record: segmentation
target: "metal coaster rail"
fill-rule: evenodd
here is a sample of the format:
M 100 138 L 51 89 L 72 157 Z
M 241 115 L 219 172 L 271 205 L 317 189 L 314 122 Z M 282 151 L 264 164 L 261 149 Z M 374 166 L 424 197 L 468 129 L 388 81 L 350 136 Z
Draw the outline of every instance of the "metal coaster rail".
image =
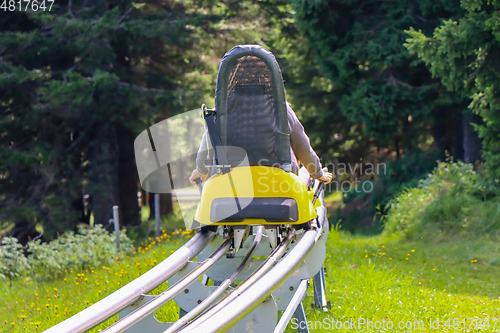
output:
M 87 331 L 107 320 L 131 304 L 137 301 L 144 295 L 155 289 L 187 264 L 187 262 L 197 256 L 209 243 L 215 235 L 213 231 L 198 233 L 184 245 L 166 259 L 147 272 L 110 295 L 82 311 L 62 322 L 45 331 L 45 333 L 79 333 Z
M 186 327 L 187 329 L 198 322 L 203 321 L 207 318 L 216 315 L 218 311 L 230 303 L 260 279 L 266 273 L 272 268 L 283 255 L 294 235 L 295 230 L 292 229 L 285 241 L 281 243 L 265 261 L 244 281 L 231 293 L 217 303 Z
M 103 331 L 107 333 L 120 333 L 131 327 L 138 322 L 171 300 L 197 279 L 203 275 L 218 260 L 227 252 L 231 243 L 231 239 L 227 239 L 214 253 L 196 268 L 183 278 L 172 286 L 149 302 L 139 308 Z
M 293 247 L 289 246 L 298 236 L 294 228 L 284 235 L 281 242 L 261 264 L 260 266 L 233 290 L 213 305 L 212 305 L 232 284 L 243 269 L 261 241 L 265 227 L 256 227 L 254 232 L 255 236 L 252 245 L 237 269 L 225 280 L 203 301 L 177 321 L 166 328 L 162 333 L 187 332 L 225 332 L 241 320 L 267 298 L 298 268 L 308 255 L 320 237 L 325 218 L 318 218 L 306 232 L 298 239 Z M 214 239 L 215 233 L 210 231 L 200 231 L 187 243 L 158 265 L 138 278 L 102 300 L 70 318 L 45 331 L 47 333 L 74 333 L 85 332 L 107 320 L 128 306 L 135 303 L 149 292 L 157 287 L 185 267 L 189 260 L 196 256 Z M 103 331 L 107 333 L 115 333 L 124 332 L 161 307 L 198 279 L 214 265 L 230 248 L 231 238 L 225 240 L 213 254 L 176 283 Z M 307 281 L 303 279 L 274 332 L 278 333 L 282 332 L 302 299 L 307 288 Z M 283 256 L 288 248 L 288 253 Z
M 249 251 L 244 258 L 242 262 L 230 277 L 221 283 L 219 287 L 208 297 L 192 310 L 186 314 L 166 330 L 164 333 L 171 333 L 175 332 L 199 314 L 213 303 L 231 284 L 238 276 L 245 266 L 249 258 L 250 258 L 261 241 L 264 230 L 264 227 L 260 226 L 257 230 L 256 236 L 252 245 Z

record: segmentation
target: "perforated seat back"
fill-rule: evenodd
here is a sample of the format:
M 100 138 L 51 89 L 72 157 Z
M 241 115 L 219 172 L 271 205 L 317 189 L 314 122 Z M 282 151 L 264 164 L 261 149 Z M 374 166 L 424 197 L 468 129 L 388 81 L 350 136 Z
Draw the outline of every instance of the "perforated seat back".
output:
M 290 144 L 283 82 L 279 67 L 273 55 L 262 47 L 254 45 L 245 45 L 235 47 L 225 55 L 219 68 L 215 101 L 217 118 L 217 128 L 223 145 L 241 147 L 246 151 L 250 165 L 278 165 L 290 164 Z M 229 163 L 234 162 L 231 156 L 228 156 Z

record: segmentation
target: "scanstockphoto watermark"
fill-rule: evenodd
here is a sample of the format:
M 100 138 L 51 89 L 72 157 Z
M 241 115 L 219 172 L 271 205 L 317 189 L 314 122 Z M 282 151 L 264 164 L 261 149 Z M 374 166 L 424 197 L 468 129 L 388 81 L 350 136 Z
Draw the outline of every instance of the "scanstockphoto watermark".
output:
M 373 320 L 361 317 L 356 319 L 339 319 L 332 317 L 327 317 L 322 320 L 308 321 L 300 321 L 296 318 L 291 319 L 291 329 L 300 329 L 305 330 L 306 328 L 310 330 L 331 330 L 335 329 L 340 330 L 353 330 L 357 331 L 370 330 L 405 330 L 409 331 L 414 330 L 419 331 L 424 330 L 426 326 L 424 320 L 404 321 L 396 321 L 394 322 L 389 319 L 377 320 Z
M 435 331 L 445 329 L 457 331 L 489 331 L 494 332 L 499 322 L 499 318 L 486 316 L 482 318 L 476 317 L 468 317 L 454 318 L 450 317 L 442 318 L 437 317 L 433 318 L 408 320 L 406 321 L 393 321 L 388 318 L 377 320 L 362 317 L 355 319 L 351 318 L 347 319 L 340 319 L 328 316 L 322 320 L 308 321 L 300 321 L 296 318 L 291 319 L 291 329 L 306 329 L 306 327 L 310 330 L 352 330 L 356 331 L 373 330 L 388 330 L 403 331 L 407 332 L 412 331 Z

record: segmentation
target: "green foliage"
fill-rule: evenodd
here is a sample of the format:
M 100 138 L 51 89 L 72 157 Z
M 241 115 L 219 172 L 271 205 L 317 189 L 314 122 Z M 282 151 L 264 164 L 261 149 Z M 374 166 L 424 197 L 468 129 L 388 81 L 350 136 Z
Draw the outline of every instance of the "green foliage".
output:
M 64 270 L 71 269 L 84 269 L 104 264 L 106 265 L 112 263 L 118 252 L 115 245 L 115 237 L 114 233 L 109 233 L 99 225 L 92 229 L 80 228 L 78 234 L 69 232 L 49 243 L 41 243 L 39 239 L 28 244 L 29 257 L 34 275 L 39 278 L 52 278 L 64 274 Z M 126 235 L 124 231 L 120 232 L 120 253 L 131 254 L 133 250 L 132 242 Z
M 141 213 L 143 217 L 143 220 L 141 224 L 137 226 L 131 226 L 127 227 L 126 233 L 128 238 L 132 241 L 135 247 L 142 245 L 142 243 L 150 239 L 154 239 L 156 230 L 155 225 L 155 219 L 148 220 L 149 214 L 149 207 L 143 207 Z M 168 234 L 169 234 L 178 230 L 185 228 L 185 224 L 182 218 L 177 217 L 181 216 L 181 212 L 176 213 L 172 213 L 165 216 L 161 216 L 160 221 L 160 229 Z
M 484 150 L 483 155 L 492 175 L 497 178 L 500 176 L 500 143 L 498 139 L 500 134 L 500 86 L 499 81 L 500 63 L 498 59 L 498 53 L 500 49 L 500 32 L 499 15 L 500 3 L 493 1 L 461 0 L 462 7 L 467 11 L 459 20 L 446 20 L 443 25 L 435 29 L 431 37 L 427 37 L 425 33 L 417 28 L 412 28 L 406 32 L 411 36 L 405 45 L 411 52 L 416 54 L 428 65 L 433 76 L 439 78 L 446 88 L 453 91 L 458 91 L 472 100 L 469 107 L 482 118 L 483 122 L 475 127 L 483 141 Z
M 16 238 L 10 237 L 4 237 L 0 244 L 0 279 L 8 278 L 11 280 L 14 278 L 18 277 L 30 269 L 30 264 L 28 260 L 24 254 L 23 246 L 19 244 Z
M 50 240 L 67 230 L 76 231 L 76 222 L 87 222 L 82 216 L 82 194 L 90 194 L 94 200 L 93 212 L 98 223 L 105 223 L 110 218 L 112 205 L 120 205 L 122 219 L 127 225 L 140 223 L 136 207 L 132 207 L 137 191 L 133 185 L 124 189 L 120 184 L 137 184 L 137 174 L 134 163 L 133 142 L 136 134 L 158 121 L 199 106 L 213 88 L 217 62 L 212 59 L 223 54 L 219 49 L 207 47 L 222 34 L 230 39 L 231 32 L 214 28 L 229 11 L 228 6 L 207 1 L 198 2 L 162 0 L 152 3 L 108 0 L 98 3 L 77 0 L 58 4 L 51 11 L 15 12 L 0 23 L 0 47 L 3 51 L 0 64 L 0 216 L 8 226 L 10 235 L 18 236 L 23 243 L 35 235 L 35 226 L 43 226 L 45 240 Z M 228 23 L 246 20 L 229 18 Z
M 296 13 L 296 22 L 311 46 L 315 62 L 319 65 L 322 75 L 328 79 L 331 91 L 337 98 L 338 106 L 350 121 L 362 124 L 363 133 L 379 146 L 390 146 L 399 154 L 400 149 L 414 149 L 422 142 L 422 133 L 428 133 L 428 124 L 442 121 L 435 112 L 446 110 L 449 116 L 461 108 L 461 98 L 440 89 L 437 81 L 432 79 L 422 64 L 403 47 L 405 37 L 404 30 L 414 26 L 429 32 L 437 26 L 441 19 L 455 16 L 462 11 L 456 2 L 422 0 L 410 2 L 404 0 L 388 1 L 365 0 L 317 1 L 291 1 Z
M 363 135 L 361 126 L 352 122 L 341 111 L 338 105 L 339 101 L 339 96 L 333 92 L 334 88 L 332 81 L 328 78 L 314 59 L 312 51 L 307 39 L 303 36 L 295 19 L 294 11 L 289 1 L 275 1 L 276 5 L 267 4 L 263 6 L 272 28 L 265 38 L 266 46 L 270 48 L 277 59 L 281 68 L 285 85 L 287 101 L 291 103 L 292 107 L 306 130 L 315 151 L 321 159 L 323 164 L 333 163 L 335 158 L 345 161 L 357 160 L 361 156 L 367 156 L 371 147 L 365 143 L 369 139 Z
M 38 239 L 27 244 L 26 249 L 27 255 L 25 255 L 25 248 L 15 238 L 7 237 L 3 238 L 0 248 L 0 277 L 7 277 L 11 279 L 23 275 L 32 275 L 38 279 L 52 279 L 65 274 L 68 269 L 84 269 L 114 262 L 115 258 L 118 254 L 131 254 L 133 250 L 132 242 L 126 235 L 123 230 L 120 234 L 120 253 L 115 246 L 115 235 L 109 233 L 100 226 L 91 229 L 81 228 L 77 234 L 69 232 L 49 243 L 43 243 Z
M 459 162 L 441 162 L 432 174 L 420 181 L 419 187 L 407 189 L 388 204 L 389 212 L 384 219 L 385 225 L 384 234 L 390 234 L 394 233 L 403 235 L 407 237 L 415 237 L 423 235 L 429 236 L 443 234 L 465 233 L 469 235 L 477 235 L 497 232 L 500 228 L 500 205 L 498 197 L 499 189 L 496 183 L 492 182 L 481 172 L 474 171 L 472 165 Z

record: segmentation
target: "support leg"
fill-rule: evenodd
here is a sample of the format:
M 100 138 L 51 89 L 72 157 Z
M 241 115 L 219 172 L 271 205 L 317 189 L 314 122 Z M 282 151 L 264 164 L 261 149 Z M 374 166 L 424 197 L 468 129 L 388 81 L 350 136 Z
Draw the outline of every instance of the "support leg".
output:
M 297 329 L 298 333 L 309 333 L 309 328 L 308 330 L 306 318 L 302 301 L 297 307 L 294 313 L 294 317 L 298 320 L 298 327 Z
M 324 268 L 322 267 L 319 272 L 315 275 L 313 279 L 314 299 L 314 303 L 315 307 L 318 307 L 323 309 L 323 311 L 328 311 L 327 307 L 326 294 L 325 280 L 324 275 Z

